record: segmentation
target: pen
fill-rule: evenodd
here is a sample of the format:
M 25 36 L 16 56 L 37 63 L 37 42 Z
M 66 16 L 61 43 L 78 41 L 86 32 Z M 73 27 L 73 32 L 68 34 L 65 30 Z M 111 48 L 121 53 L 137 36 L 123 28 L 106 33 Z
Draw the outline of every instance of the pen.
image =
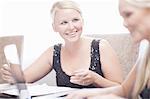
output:
M 58 96 L 59 97 L 65 97 L 69 94 L 66 94 Z

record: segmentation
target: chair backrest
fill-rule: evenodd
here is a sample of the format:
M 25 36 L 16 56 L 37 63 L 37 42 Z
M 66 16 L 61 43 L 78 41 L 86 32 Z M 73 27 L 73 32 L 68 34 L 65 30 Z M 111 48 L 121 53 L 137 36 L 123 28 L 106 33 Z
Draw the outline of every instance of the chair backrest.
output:
M 23 42 L 24 38 L 23 35 L 18 35 L 14 36 L 4 36 L 0 37 L 0 69 L 2 65 L 6 63 L 7 63 L 6 60 L 4 53 L 4 47 L 7 45 L 12 44 L 16 44 L 17 48 L 17 51 L 20 58 L 21 58 L 22 48 L 23 48 L 22 45 L 23 47 Z M 0 76 L 0 83 L 5 83 L 5 81 L 1 79 L 1 74 Z
M 93 37 L 97 39 L 106 39 L 114 49 L 117 54 L 117 55 L 119 58 L 121 65 L 122 63 L 124 73 L 124 77 L 126 77 L 126 76 L 131 69 L 131 68 L 135 62 L 136 58 L 137 58 L 138 50 L 138 45 L 133 44 L 132 38 L 131 38 L 130 34 L 126 34 L 128 33 L 124 34 L 98 34 L 86 35 L 89 37 Z

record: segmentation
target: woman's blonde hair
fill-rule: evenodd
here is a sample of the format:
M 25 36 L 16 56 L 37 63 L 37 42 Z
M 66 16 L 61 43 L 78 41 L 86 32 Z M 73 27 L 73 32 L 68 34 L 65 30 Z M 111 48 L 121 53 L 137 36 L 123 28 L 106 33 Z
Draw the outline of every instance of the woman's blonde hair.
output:
M 140 94 L 142 90 L 147 86 L 145 85 L 149 82 L 148 81 L 150 74 L 150 55 L 149 57 L 150 52 L 149 54 L 150 49 L 149 45 L 149 41 L 144 41 L 145 40 L 141 41 L 140 47 L 141 47 L 139 51 L 140 51 L 141 50 L 142 50 L 141 54 L 140 52 L 138 53 L 140 54 L 138 58 L 139 58 L 138 66 L 137 67 L 136 80 L 134 85 L 133 90 L 131 94 L 132 99 L 137 99 L 139 94 Z M 150 9 L 150 0 L 126 0 L 128 3 L 134 6 L 143 8 Z M 147 42 L 147 44 L 141 44 L 144 42 L 142 41 Z
M 150 8 L 150 0 L 126 0 L 128 3 L 138 7 Z
M 54 20 L 55 14 L 58 9 L 73 9 L 77 11 L 81 14 L 81 11 L 78 4 L 76 2 L 68 0 L 63 0 L 61 1 L 57 1 L 59 2 L 54 3 L 51 9 L 51 15 L 53 20 Z
M 139 94 L 140 94 L 143 89 L 145 88 L 147 83 L 148 83 L 148 79 L 150 75 L 150 55 L 149 57 L 150 52 L 149 54 L 150 48 L 149 41 L 147 40 L 142 40 L 140 44 L 139 51 L 139 58 L 138 56 L 139 62 L 138 60 L 137 66 L 136 79 L 135 84 L 133 88 L 132 95 L 131 94 L 132 99 L 137 99 Z

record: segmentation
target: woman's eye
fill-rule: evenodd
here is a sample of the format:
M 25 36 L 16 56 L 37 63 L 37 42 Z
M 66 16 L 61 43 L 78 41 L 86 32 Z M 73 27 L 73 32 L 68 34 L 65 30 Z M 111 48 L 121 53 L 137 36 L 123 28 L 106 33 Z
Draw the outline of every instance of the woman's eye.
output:
M 76 22 L 80 20 L 76 18 L 71 21 Z
M 123 15 L 127 18 L 131 16 L 133 14 L 129 12 L 127 13 L 126 13 Z
M 59 24 L 64 25 L 68 23 L 67 21 L 64 21 Z

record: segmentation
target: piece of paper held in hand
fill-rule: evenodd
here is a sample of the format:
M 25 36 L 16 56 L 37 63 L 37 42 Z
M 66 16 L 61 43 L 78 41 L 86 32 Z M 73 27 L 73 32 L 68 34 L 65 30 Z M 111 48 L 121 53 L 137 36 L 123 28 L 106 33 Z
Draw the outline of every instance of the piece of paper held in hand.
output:
M 20 64 L 18 55 L 16 45 L 14 44 L 9 44 L 11 45 L 6 45 L 4 48 L 4 53 L 7 60 L 8 61 L 13 64 Z

